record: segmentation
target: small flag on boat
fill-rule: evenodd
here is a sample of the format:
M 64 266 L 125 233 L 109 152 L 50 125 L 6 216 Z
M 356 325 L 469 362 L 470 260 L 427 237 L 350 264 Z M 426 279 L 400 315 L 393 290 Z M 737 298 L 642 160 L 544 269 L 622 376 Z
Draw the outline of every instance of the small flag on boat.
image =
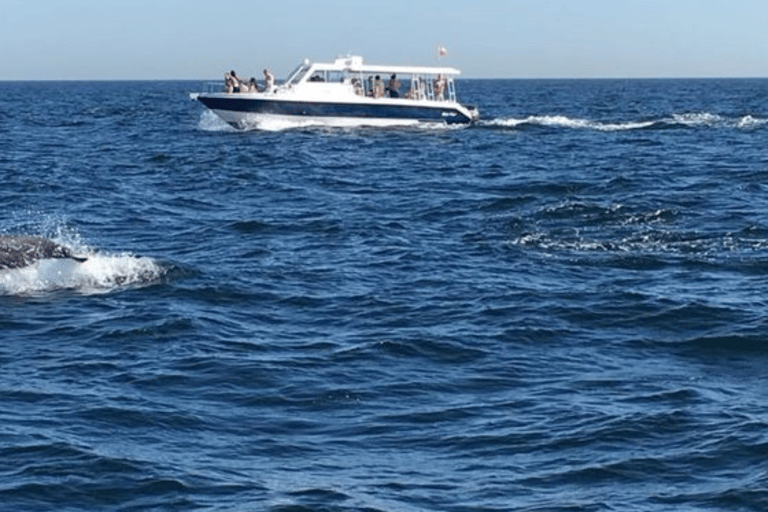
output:
M 449 53 L 448 52 L 445 46 L 438 46 L 437 49 L 438 56 L 445 56 Z

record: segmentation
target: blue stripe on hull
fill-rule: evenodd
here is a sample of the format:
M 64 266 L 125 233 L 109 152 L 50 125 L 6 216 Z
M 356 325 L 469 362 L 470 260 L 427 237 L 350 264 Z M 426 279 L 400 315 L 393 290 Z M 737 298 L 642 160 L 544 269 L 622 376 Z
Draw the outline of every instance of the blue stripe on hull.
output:
M 261 99 L 199 96 L 198 99 L 208 108 L 214 110 L 303 117 L 323 117 L 389 119 L 401 119 L 431 122 L 445 122 L 449 124 L 462 123 L 469 123 L 470 119 L 455 109 L 449 108 L 383 104 L 378 105 L 372 104 L 326 103 L 277 100 L 265 100 Z

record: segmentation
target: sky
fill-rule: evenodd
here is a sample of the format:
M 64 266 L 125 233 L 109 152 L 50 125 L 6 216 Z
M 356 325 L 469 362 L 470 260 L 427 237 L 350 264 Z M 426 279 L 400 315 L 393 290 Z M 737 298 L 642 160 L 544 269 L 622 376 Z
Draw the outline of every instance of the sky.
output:
M 242 76 L 260 76 L 263 67 L 270 67 L 278 77 L 285 77 L 302 59 L 330 60 L 340 55 L 361 55 L 370 64 L 429 65 L 436 63 L 436 46 L 445 46 L 449 54 L 440 63 L 461 69 L 463 78 L 595 78 L 768 77 L 768 0 L 249 0 L 0 0 L 0 80 L 128 80 L 211 79 L 221 77 L 226 70 L 235 69 Z

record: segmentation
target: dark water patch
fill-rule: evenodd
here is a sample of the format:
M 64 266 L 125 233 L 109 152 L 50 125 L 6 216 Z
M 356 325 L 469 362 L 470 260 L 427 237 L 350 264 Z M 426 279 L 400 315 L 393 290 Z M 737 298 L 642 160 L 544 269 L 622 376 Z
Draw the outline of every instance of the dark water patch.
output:
M 684 342 L 686 346 L 699 350 L 723 352 L 725 353 L 732 352 L 743 352 L 759 354 L 764 354 L 768 353 L 768 340 L 761 332 L 758 334 L 732 334 L 706 336 L 690 339 Z

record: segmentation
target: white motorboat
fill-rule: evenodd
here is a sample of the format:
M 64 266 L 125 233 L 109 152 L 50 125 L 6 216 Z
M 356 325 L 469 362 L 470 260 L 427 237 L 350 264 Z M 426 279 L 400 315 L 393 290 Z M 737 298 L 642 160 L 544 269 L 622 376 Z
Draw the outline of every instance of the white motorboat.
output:
M 460 104 L 457 99 L 454 78 L 461 73 L 458 69 L 446 67 L 389 66 L 364 64 L 361 56 L 339 57 L 331 63 L 303 61 L 280 86 L 268 84 L 263 90 L 247 92 L 232 92 L 222 91 L 199 93 L 192 95 L 229 124 L 238 129 L 257 128 L 268 122 L 308 124 L 331 126 L 391 126 L 427 123 L 452 124 L 471 124 L 479 118 L 478 110 L 474 107 Z

